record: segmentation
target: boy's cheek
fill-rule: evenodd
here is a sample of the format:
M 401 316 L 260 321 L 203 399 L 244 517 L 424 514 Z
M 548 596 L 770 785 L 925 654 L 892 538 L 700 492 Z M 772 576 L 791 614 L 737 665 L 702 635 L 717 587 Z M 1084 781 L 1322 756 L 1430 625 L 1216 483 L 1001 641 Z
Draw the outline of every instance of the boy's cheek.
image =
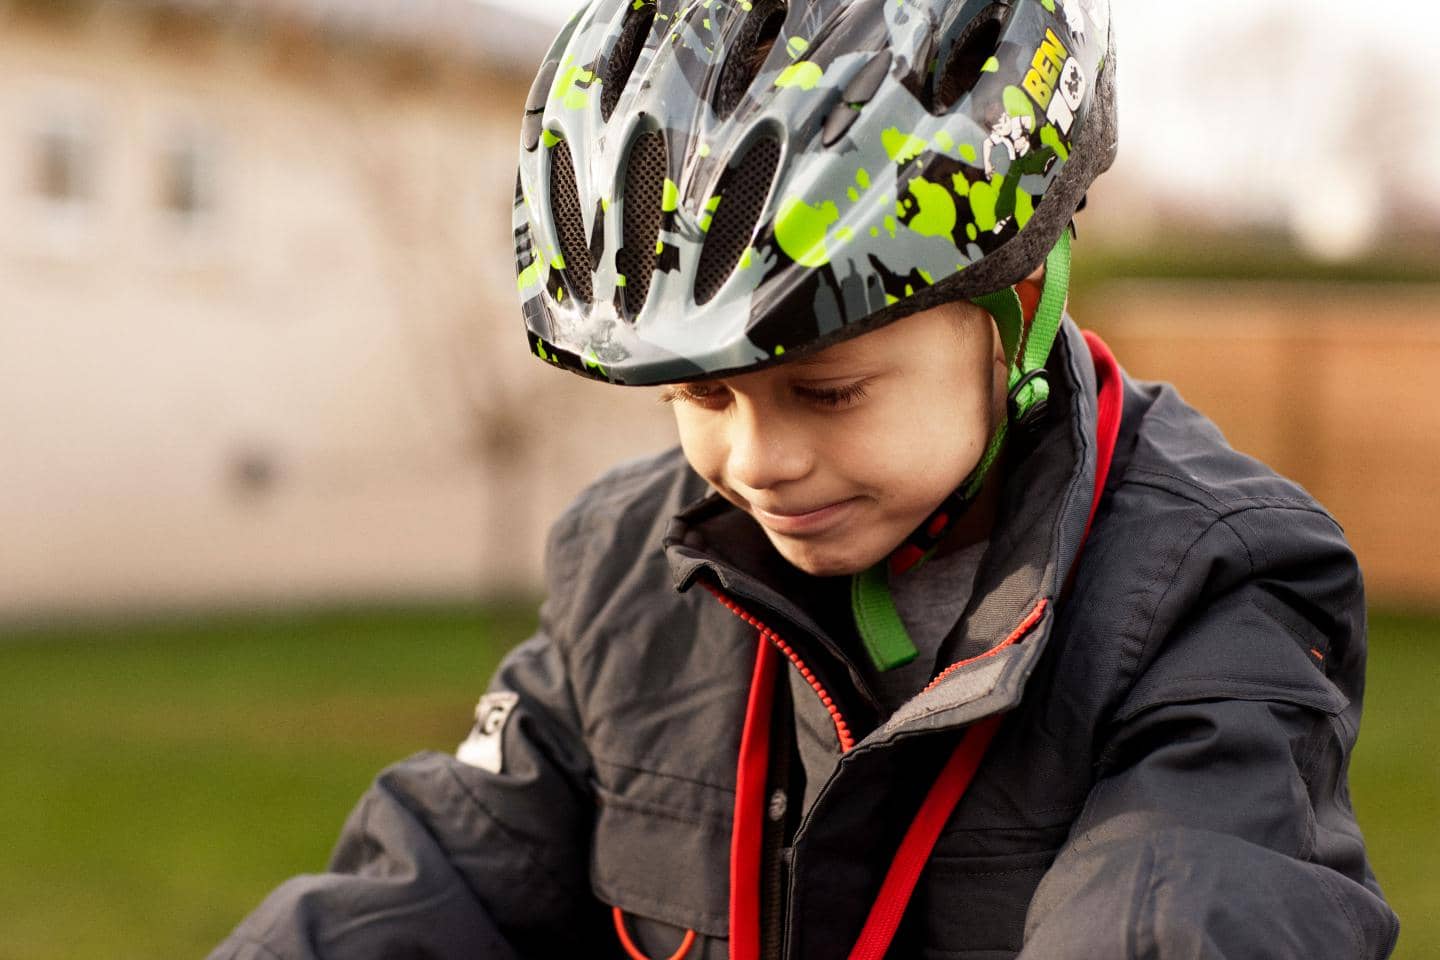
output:
M 676 408 L 675 413 L 677 431 L 683 454 L 693 470 L 712 484 L 716 483 L 714 464 L 716 460 L 712 442 L 707 442 L 702 432 L 692 424 L 682 410 Z

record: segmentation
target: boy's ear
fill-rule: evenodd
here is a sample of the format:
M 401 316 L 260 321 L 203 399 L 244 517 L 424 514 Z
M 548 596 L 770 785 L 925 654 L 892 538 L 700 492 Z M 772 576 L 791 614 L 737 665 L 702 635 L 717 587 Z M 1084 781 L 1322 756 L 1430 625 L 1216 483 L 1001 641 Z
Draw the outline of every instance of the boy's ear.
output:
M 1016 284 L 1015 289 L 1021 304 L 1023 316 L 1027 325 L 1034 319 L 1043 291 L 1044 266 L 1035 273 Z
M 1043 290 L 1046 266 L 1043 261 L 1026 278 L 1015 285 L 1015 289 L 1021 302 L 1023 317 L 1027 325 L 1034 319 Z

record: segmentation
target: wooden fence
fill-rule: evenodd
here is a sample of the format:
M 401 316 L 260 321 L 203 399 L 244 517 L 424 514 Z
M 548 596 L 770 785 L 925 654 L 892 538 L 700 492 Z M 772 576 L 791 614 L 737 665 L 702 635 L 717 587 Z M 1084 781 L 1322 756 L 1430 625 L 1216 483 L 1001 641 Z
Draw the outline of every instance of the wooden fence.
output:
M 1128 372 L 1137 377 L 1172 381 L 1189 401 L 1213 418 L 1234 446 L 1261 459 L 1308 488 L 1342 524 L 1361 561 L 1371 602 L 1440 609 L 1440 516 L 1435 498 L 1440 466 L 1440 286 L 1369 287 L 1251 283 L 1109 282 L 1073 306 L 1078 320 L 1103 334 Z

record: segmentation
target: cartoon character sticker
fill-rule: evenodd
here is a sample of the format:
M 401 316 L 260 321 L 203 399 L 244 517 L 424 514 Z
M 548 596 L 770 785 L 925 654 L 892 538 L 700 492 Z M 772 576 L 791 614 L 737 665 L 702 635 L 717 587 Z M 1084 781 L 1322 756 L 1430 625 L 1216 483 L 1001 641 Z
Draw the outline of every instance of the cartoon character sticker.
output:
M 984 168 L 988 177 L 996 173 L 992 157 L 995 147 L 1003 147 L 1007 151 L 1012 162 L 1028 153 L 1031 146 L 1031 136 L 1036 125 L 1032 115 L 1013 115 L 1007 111 L 1001 113 L 999 118 L 991 128 L 990 134 L 983 145 L 983 154 Z

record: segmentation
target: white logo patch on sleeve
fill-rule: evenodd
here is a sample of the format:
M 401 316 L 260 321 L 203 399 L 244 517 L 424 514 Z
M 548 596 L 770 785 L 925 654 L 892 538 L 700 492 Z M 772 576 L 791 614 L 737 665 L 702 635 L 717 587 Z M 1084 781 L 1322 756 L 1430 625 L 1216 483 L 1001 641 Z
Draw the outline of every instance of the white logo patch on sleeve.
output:
M 502 742 L 504 728 L 518 700 L 518 695 L 512 692 L 497 692 L 482 696 L 475 710 L 476 722 L 467 739 L 458 746 L 456 756 L 460 761 L 493 773 L 501 772 L 503 764 Z

